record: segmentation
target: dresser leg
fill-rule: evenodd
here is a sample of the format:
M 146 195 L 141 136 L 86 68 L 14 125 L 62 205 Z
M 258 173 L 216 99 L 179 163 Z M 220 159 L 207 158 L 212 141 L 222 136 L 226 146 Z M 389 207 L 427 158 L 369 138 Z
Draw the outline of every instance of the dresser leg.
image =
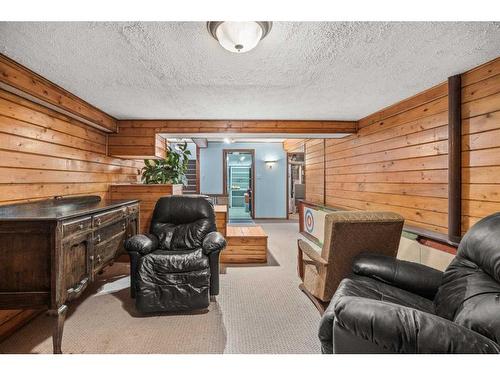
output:
M 62 305 L 56 310 L 49 310 L 48 314 L 53 318 L 53 354 L 63 354 L 61 349 L 63 332 L 65 319 L 67 311 L 67 305 Z

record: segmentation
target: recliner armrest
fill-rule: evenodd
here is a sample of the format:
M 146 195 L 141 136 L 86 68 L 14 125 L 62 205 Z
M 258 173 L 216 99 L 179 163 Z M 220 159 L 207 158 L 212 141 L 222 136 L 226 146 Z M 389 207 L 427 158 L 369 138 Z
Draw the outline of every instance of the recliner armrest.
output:
M 140 234 L 132 237 L 126 240 L 124 244 L 125 249 L 129 252 L 136 252 L 141 255 L 145 255 L 157 249 L 159 244 L 158 238 L 153 234 Z
M 500 346 L 488 338 L 474 331 L 438 316 L 389 302 L 373 300 L 359 297 L 342 297 L 335 301 L 334 308 L 335 322 L 354 335 L 393 352 L 402 353 L 500 353 Z M 335 347 L 342 344 L 335 342 Z
M 329 263 L 323 258 L 322 257 L 320 253 L 319 253 L 311 247 L 308 243 L 301 239 L 297 239 L 299 240 L 297 241 L 299 250 L 303 252 L 305 254 L 314 262 L 319 265 L 325 266 Z
M 207 255 L 214 252 L 218 252 L 222 250 L 226 247 L 227 243 L 226 240 L 223 235 L 219 232 L 210 232 L 204 239 L 202 245 L 202 249 L 204 254 Z
M 417 263 L 400 260 L 385 255 L 364 253 L 359 255 L 354 259 L 352 268 L 354 273 L 358 275 L 370 277 L 416 294 L 429 299 L 433 299 L 438 289 L 442 282 L 443 272 L 421 264 Z

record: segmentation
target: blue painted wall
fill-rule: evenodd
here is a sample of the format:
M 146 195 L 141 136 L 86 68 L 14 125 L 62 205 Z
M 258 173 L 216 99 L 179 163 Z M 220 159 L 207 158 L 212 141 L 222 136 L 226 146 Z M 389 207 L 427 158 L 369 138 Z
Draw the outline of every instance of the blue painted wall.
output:
M 236 143 L 231 144 L 219 143 L 209 143 L 207 148 L 200 149 L 200 192 L 210 194 L 219 194 L 223 193 L 223 149 L 251 149 L 255 150 L 255 171 L 256 175 L 255 186 L 255 214 L 256 218 L 286 218 L 286 210 L 285 206 L 286 198 L 286 154 L 281 143 Z M 271 170 L 267 167 L 265 161 L 270 161 L 272 160 L 276 161 Z

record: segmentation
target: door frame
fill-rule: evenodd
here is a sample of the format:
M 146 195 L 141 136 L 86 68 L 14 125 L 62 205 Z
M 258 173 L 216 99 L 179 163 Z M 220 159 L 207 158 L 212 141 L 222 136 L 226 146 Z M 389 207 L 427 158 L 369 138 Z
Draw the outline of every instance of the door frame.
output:
M 230 153 L 239 152 L 244 153 L 248 153 L 252 155 L 251 176 L 252 199 L 251 200 L 251 218 L 255 220 L 255 200 L 256 196 L 255 183 L 256 176 L 255 175 L 255 149 L 223 149 L 222 160 L 223 158 L 223 194 L 227 194 L 227 155 Z M 229 209 L 229 196 L 228 198 L 228 211 Z
M 304 171 L 304 182 L 303 180 L 304 186 L 306 182 L 305 171 L 306 166 L 305 163 L 305 151 L 292 152 L 288 151 L 286 153 L 286 174 L 285 178 L 286 192 L 285 206 L 286 210 L 286 219 L 289 220 L 289 200 L 288 202 L 289 196 L 289 176 L 290 178 L 289 171 L 290 165 L 289 160 L 289 156 L 293 154 L 297 154 L 301 153 L 304 154 L 304 163 L 303 167 Z

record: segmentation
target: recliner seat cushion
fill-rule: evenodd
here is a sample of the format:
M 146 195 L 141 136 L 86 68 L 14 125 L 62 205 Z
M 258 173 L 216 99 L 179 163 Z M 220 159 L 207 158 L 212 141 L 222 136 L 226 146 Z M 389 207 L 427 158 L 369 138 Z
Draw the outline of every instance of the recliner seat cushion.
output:
M 136 284 L 136 304 L 139 310 L 146 313 L 177 311 L 206 308 L 209 304 L 210 272 L 208 257 L 203 254 L 201 248 L 194 251 L 172 251 L 158 250 L 143 257 L 139 260 Z
M 352 275 L 342 280 L 330 304 L 335 305 L 336 301 L 343 297 L 360 297 L 375 300 L 389 302 L 423 311 L 423 312 L 434 313 L 434 307 L 432 301 L 420 296 L 404 290 L 365 276 Z
M 177 251 L 157 250 L 141 258 L 138 267 L 141 275 L 147 275 L 151 273 L 151 277 L 156 276 L 161 284 L 161 281 L 167 273 L 181 273 L 193 271 L 197 271 L 209 268 L 208 256 L 204 255 L 201 248 L 193 251 Z
M 210 302 L 209 297 L 210 272 L 208 268 L 200 271 L 194 271 L 187 273 L 178 273 L 168 274 L 160 283 L 158 279 L 153 282 L 148 282 L 148 276 L 141 275 L 138 279 L 136 285 L 136 306 L 138 310 L 144 313 L 169 312 L 183 311 L 207 308 Z

